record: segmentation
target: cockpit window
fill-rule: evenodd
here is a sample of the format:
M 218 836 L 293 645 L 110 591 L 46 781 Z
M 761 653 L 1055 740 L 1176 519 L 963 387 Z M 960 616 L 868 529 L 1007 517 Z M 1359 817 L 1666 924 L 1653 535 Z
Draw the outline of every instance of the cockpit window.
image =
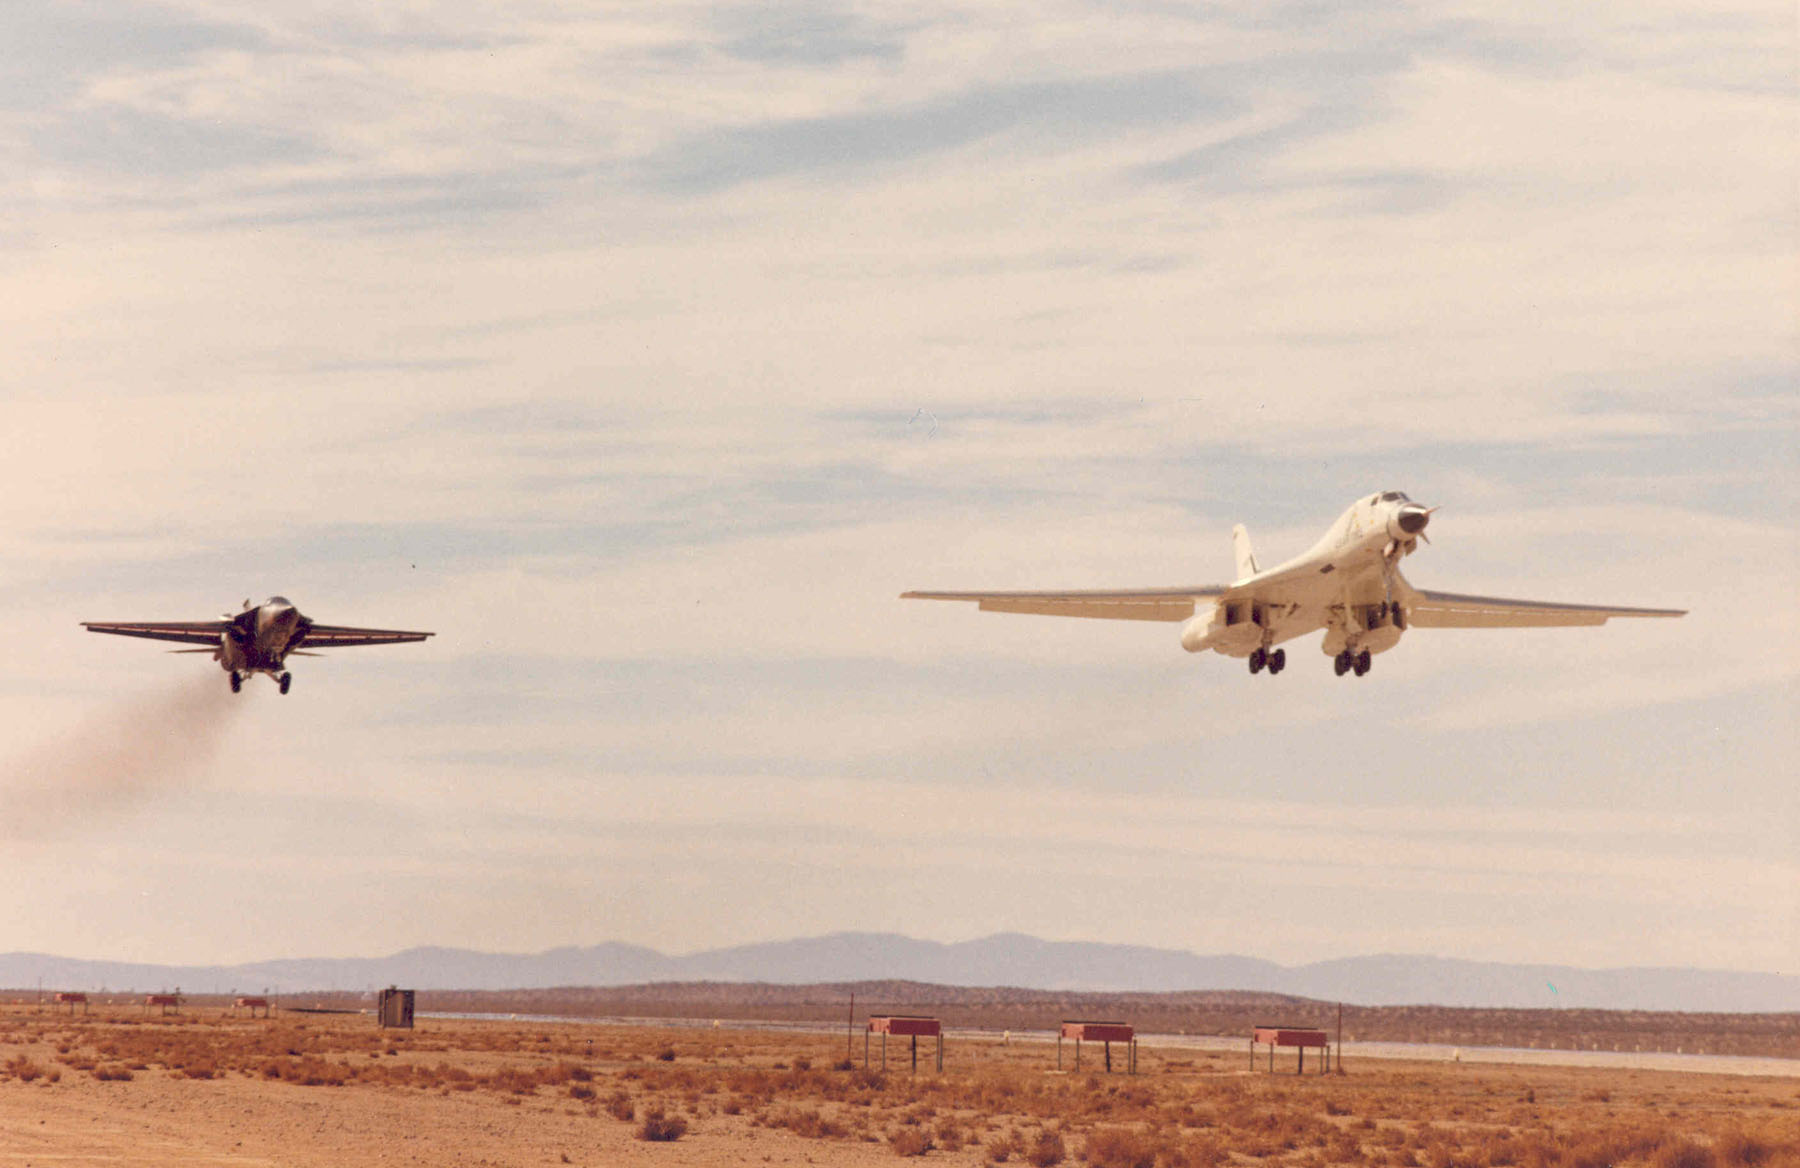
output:
M 1410 501 L 1404 492 L 1394 491 L 1388 491 L 1380 495 L 1380 501 L 1388 502 L 1405 501 Z

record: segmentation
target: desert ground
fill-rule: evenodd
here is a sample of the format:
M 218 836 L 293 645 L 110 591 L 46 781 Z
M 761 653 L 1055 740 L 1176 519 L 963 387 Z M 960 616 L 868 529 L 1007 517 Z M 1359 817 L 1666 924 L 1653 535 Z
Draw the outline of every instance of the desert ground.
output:
M 951 1034 L 941 1075 L 926 1057 L 910 1072 L 901 1042 L 889 1047 L 889 1070 L 863 1069 L 861 1037 L 739 1029 L 422 1018 L 414 1030 L 379 1030 L 368 1016 L 283 1013 L 257 1020 L 206 1007 L 167 1017 L 115 1005 L 84 1016 L 10 1005 L 0 1010 L 0 1165 L 333 1165 L 885 1164 L 916 1156 L 944 1164 L 1089 1164 L 1105 1168 L 1182 1168 L 1189 1165 L 1468 1165 L 1800 1168 L 1800 1078 L 1350 1059 L 1340 1075 L 1249 1072 L 1245 1054 L 1144 1046 L 1138 1075 L 1103 1074 L 1090 1048 L 1081 1071 L 1057 1071 L 1055 1045 Z

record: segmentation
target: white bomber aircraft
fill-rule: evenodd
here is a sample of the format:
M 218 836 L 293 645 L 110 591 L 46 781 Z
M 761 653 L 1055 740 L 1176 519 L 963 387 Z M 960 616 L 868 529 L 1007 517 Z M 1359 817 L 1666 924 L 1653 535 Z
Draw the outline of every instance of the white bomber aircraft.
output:
M 1497 628 L 1598 625 L 1613 617 L 1680 617 L 1684 610 L 1566 604 L 1476 596 L 1414 589 L 1399 572 L 1399 560 L 1415 551 L 1433 512 L 1396 490 L 1363 497 L 1344 512 L 1311 550 L 1274 568 L 1260 570 L 1244 525 L 1234 527 L 1233 539 L 1238 579 L 1232 585 L 1107 591 L 905 592 L 901 598 L 973 601 L 984 611 L 1093 618 L 1185 622 L 1180 643 L 1189 652 L 1213 651 L 1247 659 L 1250 672 L 1280 673 L 1287 663 L 1282 643 L 1323 628 L 1322 652 L 1333 658 L 1336 674 L 1367 674 L 1373 655 L 1392 649 L 1408 628 Z M 1202 601 L 1212 605 L 1196 615 Z
M 257 606 L 246 600 L 240 611 L 209 622 L 81 622 L 91 632 L 199 645 L 204 647 L 170 652 L 209 653 L 229 675 L 231 691 L 239 693 L 244 678 L 263 672 L 277 682 L 281 694 L 288 694 L 292 675 L 285 670 L 285 659 L 291 654 L 303 656 L 318 655 L 309 650 L 415 642 L 430 638 L 434 633 L 321 625 L 304 616 L 286 597 L 274 596 Z

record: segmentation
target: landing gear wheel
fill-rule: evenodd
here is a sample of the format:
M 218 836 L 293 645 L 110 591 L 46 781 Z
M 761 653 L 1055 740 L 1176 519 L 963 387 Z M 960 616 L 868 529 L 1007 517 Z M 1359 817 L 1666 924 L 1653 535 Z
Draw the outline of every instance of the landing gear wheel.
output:
M 1336 675 L 1340 677 L 1347 673 L 1351 668 L 1353 663 L 1353 656 L 1348 649 L 1339 653 L 1334 659 L 1334 670 Z
M 278 679 L 279 688 L 279 692 L 284 695 L 289 692 L 291 681 L 291 673 L 283 672 Z
M 1364 649 L 1356 656 L 1354 666 L 1355 674 L 1360 677 L 1366 674 L 1371 667 L 1372 660 L 1370 650 Z
M 1278 674 L 1285 668 L 1286 657 L 1284 649 L 1275 649 L 1269 655 L 1267 662 L 1268 671 L 1272 675 Z
M 232 671 L 229 678 L 231 691 L 236 694 L 241 691 L 242 681 L 241 675 L 234 671 Z
M 1268 655 L 1265 649 L 1257 648 L 1250 653 L 1248 659 L 1248 668 L 1252 675 L 1259 673 L 1267 662 Z

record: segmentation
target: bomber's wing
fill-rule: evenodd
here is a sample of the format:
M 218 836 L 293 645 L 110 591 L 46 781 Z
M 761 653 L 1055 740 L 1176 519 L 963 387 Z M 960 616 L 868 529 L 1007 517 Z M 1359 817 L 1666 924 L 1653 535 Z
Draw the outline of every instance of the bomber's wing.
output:
M 1685 615 L 1685 610 L 1569 604 L 1478 596 L 1414 589 L 1409 601 L 1410 624 L 1416 627 L 1482 628 L 1584 626 L 1604 624 L 1609 618 L 1671 618 Z
M 312 624 L 292 643 L 310 650 L 418 642 L 435 635 L 431 632 L 376 629 Z
M 975 602 L 981 611 L 1088 618 L 1175 622 L 1193 617 L 1197 601 L 1214 599 L 1224 594 L 1226 587 L 1210 587 L 1119 590 L 961 592 L 907 591 L 900 598 Z
M 81 622 L 91 632 L 218 647 L 224 633 L 231 623 L 225 620 L 195 622 Z

